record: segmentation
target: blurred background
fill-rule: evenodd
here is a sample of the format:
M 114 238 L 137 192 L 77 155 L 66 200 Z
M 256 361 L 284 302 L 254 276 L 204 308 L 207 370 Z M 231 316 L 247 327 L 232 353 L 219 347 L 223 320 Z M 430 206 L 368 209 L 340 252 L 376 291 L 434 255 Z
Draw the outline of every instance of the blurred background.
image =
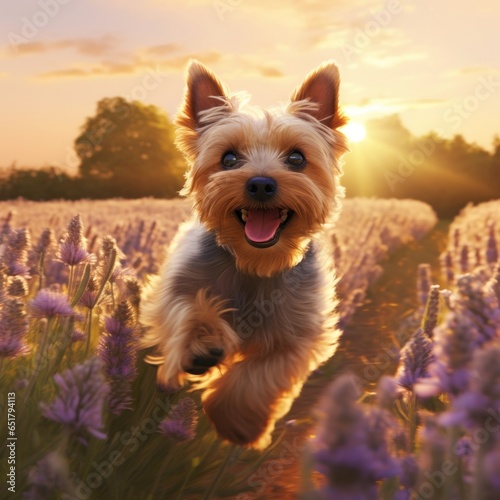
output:
M 348 196 L 409 197 L 429 202 L 441 217 L 450 217 L 466 204 L 497 198 L 500 192 L 500 144 L 498 118 L 500 106 L 500 61 L 498 57 L 498 28 L 500 5 L 493 0 L 478 0 L 472 3 L 446 1 L 376 0 L 293 1 L 271 0 L 259 3 L 242 0 L 184 1 L 147 0 L 141 3 L 128 0 L 23 0 L 1 4 L 0 85 L 2 108 L 0 123 L 0 198 L 59 199 L 156 196 L 173 198 L 181 186 L 185 164 L 173 146 L 172 120 L 181 99 L 184 85 L 183 74 L 187 61 L 195 57 L 211 67 L 233 91 L 245 90 L 252 94 L 252 103 L 268 107 L 284 101 L 310 70 L 326 59 L 335 59 L 342 73 L 341 102 L 351 121 L 345 130 L 351 141 L 351 153 L 345 157 L 344 180 Z

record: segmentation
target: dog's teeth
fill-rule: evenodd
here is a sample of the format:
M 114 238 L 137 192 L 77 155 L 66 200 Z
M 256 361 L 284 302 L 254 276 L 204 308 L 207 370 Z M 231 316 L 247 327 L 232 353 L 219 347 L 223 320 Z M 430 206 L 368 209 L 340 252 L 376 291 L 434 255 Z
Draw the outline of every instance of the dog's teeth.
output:
M 244 222 L 248 221 L 247 220 L 248 212 L 246 209 L 242 209 L 241 212 L 241 217 Z
M 281 212 L 280 220 L 283 222 L 287 219 L 288 215 L 288 210 L 286 209 L 282 209 Z

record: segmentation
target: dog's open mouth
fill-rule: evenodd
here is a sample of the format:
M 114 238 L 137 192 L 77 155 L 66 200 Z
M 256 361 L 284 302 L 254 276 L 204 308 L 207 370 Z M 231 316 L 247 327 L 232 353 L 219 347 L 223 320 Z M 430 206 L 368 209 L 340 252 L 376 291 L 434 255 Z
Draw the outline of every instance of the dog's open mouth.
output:
M 247 209 L 243 208 L 235 211 L 235 215 L 242 225 L 243 225 L 247 242 L 251 245 L 258 248 L 265 248 L 270 247 L 278 242 L 280 235 L 280 230 L 290 221 L 294 214 L 291 210 L 285 208 L 255 209 Z

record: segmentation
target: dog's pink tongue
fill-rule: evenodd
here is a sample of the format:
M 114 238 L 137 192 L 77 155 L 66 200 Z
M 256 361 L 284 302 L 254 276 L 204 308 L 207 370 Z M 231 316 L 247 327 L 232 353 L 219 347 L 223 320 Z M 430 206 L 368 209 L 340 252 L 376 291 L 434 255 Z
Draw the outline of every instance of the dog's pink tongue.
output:
M 249 209 L 245 226 L 245 234 L 251 241 L 260 242 L 265 242 L 271 240 L 274 236 L 281 222 L 280 217 L 279 209 L 271 209 L 267 210 L 259 209 Z

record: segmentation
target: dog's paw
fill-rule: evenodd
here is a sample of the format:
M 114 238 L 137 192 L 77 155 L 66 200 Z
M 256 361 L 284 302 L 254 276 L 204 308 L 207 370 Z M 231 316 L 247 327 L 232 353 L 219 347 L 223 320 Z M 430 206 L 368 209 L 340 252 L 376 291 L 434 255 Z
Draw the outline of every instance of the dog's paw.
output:
M 208 355 L 198 355 L 192 358 L 190 365 L 183 370 L 189 374 L 196 375 L 202 375 L 207 372 L 210 368 L 214 367 L 222 361 L 224 357 L 224 350 L 220 348 L 208 348 Z
M 265 449 L 270 443 L 274 423 L 270 415 L 272 409 L 258 401 L 249 401 L 245 398 L 241 398 L 240 389 L 235 393 L 226 386 L 208 393 L 203 399 L 203 407 L 206 414 L 214 426 L 220 438 L 242 446 L 258 449 Z M 241 389 L 245 385 L 242 380 Z

